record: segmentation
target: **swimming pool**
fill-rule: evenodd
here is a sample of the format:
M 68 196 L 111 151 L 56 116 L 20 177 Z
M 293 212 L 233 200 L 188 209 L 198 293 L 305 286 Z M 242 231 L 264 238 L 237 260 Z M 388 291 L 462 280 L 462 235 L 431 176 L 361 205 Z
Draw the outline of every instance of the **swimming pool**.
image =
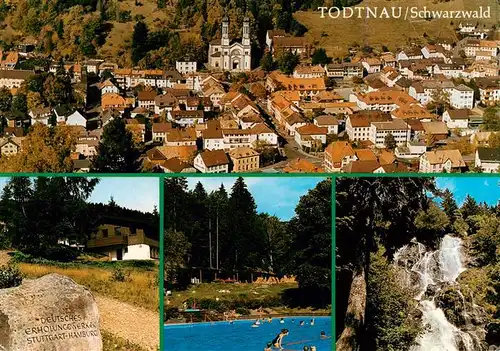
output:
M 164 351 L 234 351 L 238 350 L 263 351 L 266 345 L 284 328 L 289 329 L 289 335 L 283 339 L 283 348 L 287 351 L 302 351 L 304 346 L 316 346 L 317 351 L 328 351 L 333 350 L 331 339 L 321 339 L 320 334 L 323 330 L 329 337 L 332 333 L 331 317 L 314 317 L 315 321 L 314 327 L 310 325 L 311 316 L 285 317 L 285 323 L 281 324 L 279 318 L 273 318 L 272 322 L 264 322 L 257 328 L 252 328 L 253 320 L 240 320 L 230 324 L 229 322 L 195 323 L 168 325 L 164 326 Z M 305 322 L 304 326 L 299 326 L 299 320 Z

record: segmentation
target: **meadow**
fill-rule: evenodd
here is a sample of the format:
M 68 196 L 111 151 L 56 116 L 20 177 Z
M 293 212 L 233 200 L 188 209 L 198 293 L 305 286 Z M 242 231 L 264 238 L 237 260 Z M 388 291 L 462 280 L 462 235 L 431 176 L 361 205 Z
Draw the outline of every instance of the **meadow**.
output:
M 28 278 L 36 278 L 51 273 L 56 273 L 67 276 L 79 284 L 87 287 L 94 293 L 99 294 L 154 311 L 158 311 L 158 278 L 157 271 L 127 267 L 118 269 L 93 267 L 83 265 L 79 266 L 75 265 L 67 267 L 55 265 L 48 265 L 29 263 L 19 263 L 19 268 L 24 275 Z

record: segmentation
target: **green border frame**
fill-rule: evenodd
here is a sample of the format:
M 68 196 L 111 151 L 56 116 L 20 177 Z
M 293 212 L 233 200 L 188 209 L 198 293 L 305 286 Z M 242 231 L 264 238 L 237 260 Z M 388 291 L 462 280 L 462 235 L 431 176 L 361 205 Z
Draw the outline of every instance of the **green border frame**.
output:
M 0 173 L 0 178 L 21 177 L 77 177 L 100 178 L 157 178 L 159 183 L 159 208 L 160 220 L 159 229 L 160 241 L 159 272 L 158 276 L 159 282 L 159 350 L 163 351 L 165 346 L 164 319 L 164 220 L 164 200 L 165 196 L 164 183 L 164 178 L 235 178 L 239 177 L 250 178 L 315 178 L 330 179 L 332 183 L 331 190 L 331 213 L 332 257 L 332 279 L 331 283 L 332 297 L 331 313 L 332 321 L 332 350 L 336 351 L 336 296 L 335 292 L 336 286 L 336 182 L 338 178 L 375 178 L 379 177 L 390 178 L 484 178 L 496 178 L 500 181 L 500 173 L 382 173 L 378 174 L 370 173 L 92 173 Z
M 164 231 L 164 177 L 158 177 L 159 185 L 159 207 L 160 221 L 159 228 L 160 232 L 159 243 L 160 241 L 159 260 L 159 288 L 158 286 L 159 294 L 159 335 L 159 349 L 160 351 L 164 350 L 164 295 Z

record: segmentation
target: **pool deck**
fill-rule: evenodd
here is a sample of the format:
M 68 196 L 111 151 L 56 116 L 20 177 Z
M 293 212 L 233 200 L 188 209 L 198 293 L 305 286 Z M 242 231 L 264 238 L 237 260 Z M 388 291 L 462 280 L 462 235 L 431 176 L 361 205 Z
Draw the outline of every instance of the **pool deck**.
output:
M 251 315 L 240 317 L 234 318 L 230 320 L 221 319 L 217 319 L 209 321 L 199 322 L 185 322 L 181 323 L 177 322 L 164 322 L 164 326 L 171 326 L 207 323 L 207 324 L 219 322 L 244 321 L 251 321 L 255 320 L 259 318 L 262 319 L 266 319 L 269 317 L 273 319 L 285 318 L 296 317 L 310 317 L 314 318 L 319 317 L 331 317 L 331 314 L 324 313 L 310 314 L 306 315 L 306 314 L 295 313 L 297 314 L 267 314 L 263 317 L 264 314 L 260 315 Z

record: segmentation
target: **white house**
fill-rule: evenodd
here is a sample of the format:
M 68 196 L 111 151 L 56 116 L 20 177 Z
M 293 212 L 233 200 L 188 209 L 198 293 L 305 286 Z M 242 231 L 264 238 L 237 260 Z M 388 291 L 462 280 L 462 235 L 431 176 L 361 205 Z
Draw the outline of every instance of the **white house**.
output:
M 204 111 L 200 110 L 189 111 L 185 110 L 177 110 L 173 111 L 168 111 L 167 115 L 168 119 L 174 122 L 183 126 L 191 126 L 196 124 L 200 124 L 204 123 Z
M 197 72 L 197 62 L 195 61 L 176 61 L 176 69 L 179 73 L 184 74 Z
M 461 84 L 452 89 L 450 97 L 450 105 L 455 108 L 460 109 L 472 109 L 474 105 L 474 90 L 462 84 Z
M 112 93 L 119 94 L 120 91 L 118 87 L 113 84 L 108 78 L 107 80 L 101 83 L 99 87 L 102 95 L 109 93 Z
M 263 123 L 258 123 L 251 128 L 251 133 L 257 136 L 257 140 L 266 144 L 266 146 L 270 146 L 277 147 L 278 145 L 278 135 L 265 124 Z
M 397 146 L 407 145 L 406 144 L 410 139 L 411 129 L 409 125 L 401 119 L 395 119 L 391 121 L 375 122 L 371 122 L 369 132 L 369 140 L 378 148 L 384 148 L 388 145 L 385 144 L 385 139 L 390 133 L 393 136 Z
M 500 148 L 488 148 L 480 147 L 476 149 L 475 160 L 475 166 L 481 168 L 482 172 L 487 173 L 498 173 L 500 170 Z
M 194 162 L 194 167 L 202 173 L 228 173 L 229 167 L 230 162 L 226 154 L 223 150 L 205 150 L 200 153 L 195 157 Z
M 314 148 L 318 140 L 322 145 L 326 144 L 326 138 L 328 133 L 328 129 L 323 127 L 319 127 L 313 124 L 307 124 L 307 125 L 300 127 L 296 129 L 294 138 L 300 147 Z
M 470 110 L 466 109 L 457 109 L 453 110 L 448 110 L 443 113 L 442 119 L 446 124 L 449 129 L 456 129 L 458 128 L 463 129 L 467 129 L 469 125 L 469 120 Z
M 419 163 L 419 173 L 440 173 L 445 172 L 449 173 L 453 171 L 458 171 L 466 165 L 459 150 L 437 150 L 433 151 L 428 151 L 423 154 L 420 158 Z
M 424 142 L 416 141 L 408 141 L 406 145 L 407 146 L 401 146 L 396 148 L 395 151 L 395 155 L 397 158 L 404 159 L 413 159 L 418 158 L 427 151 L 427 148 Z
M 316 117 L 314 120 L 314 124 L 319 127 L 323 127 L 328 129 L 328 134 L 334 134 L 334 135 L 338 134 L 338 126 L 339 124 L 337 118 L 331 115 L 323 115 Z
M 66 121 L 66 125 L 75 126 L 79 126 L 86 127 L 87 123 L 87 120 L 84 115 L 77 110 L 75 110 L 72 114 L 67 117 Z

